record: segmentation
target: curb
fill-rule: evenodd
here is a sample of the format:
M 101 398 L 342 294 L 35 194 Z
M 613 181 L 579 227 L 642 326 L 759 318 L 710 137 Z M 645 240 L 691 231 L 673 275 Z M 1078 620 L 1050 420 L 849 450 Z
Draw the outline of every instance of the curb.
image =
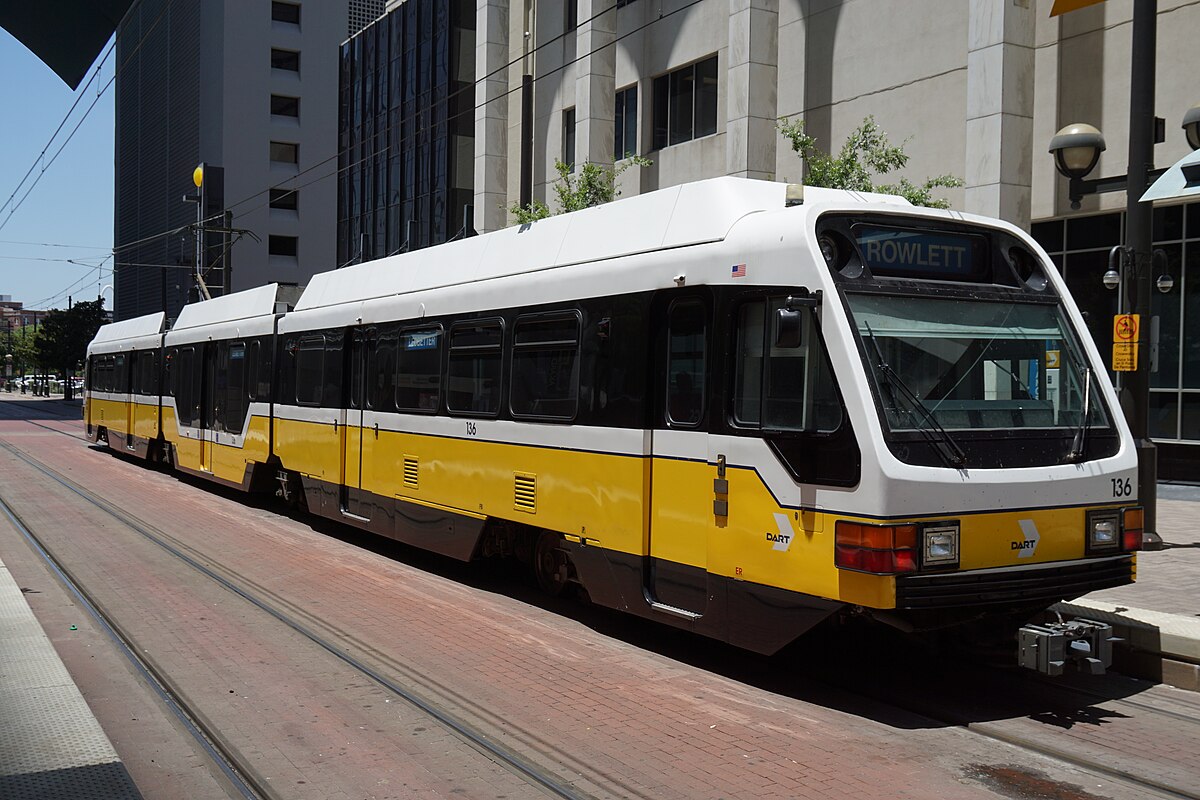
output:
M 1131 676 L 1169 684 L 1185 690 L 1200 692 L 1200 619 L 1094 600 L 1083 602 L 1064 602 L 1056 604 L 1049 609 L 1068 618 L 1091 619 L 1111 625 L 1118 641 L 1114 643 L 1114 669 Z

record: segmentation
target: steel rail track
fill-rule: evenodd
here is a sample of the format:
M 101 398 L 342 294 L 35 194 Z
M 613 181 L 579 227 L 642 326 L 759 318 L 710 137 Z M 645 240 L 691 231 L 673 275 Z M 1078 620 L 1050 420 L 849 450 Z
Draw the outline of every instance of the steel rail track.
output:
M 1151 790 L 1162 796 L 1182 800 L 1200 800 L 1200 790 L 1180 787 L 1149 777 L 1141 776 L 1088 757 L 1074 754 L 1065 749 L 1035 741 L 1031 738 L 1001 730 L 992 723 L 972 721 L 952 713 L 906 704 L 895 698 L 873 693 L 869 695 L 861 689 L 853 689 L 856 693 L 927 721 L 941 725 L 957 727 L 979 736 L 1006 744 L 1117 780 L 1144 790 Z M 1179 715 L 1166 710 L 1147 707 L 1147 711 L 1174 717 Z M 1113 698 L 1103 698 L 1109 702 Z
M 429 716 L 476 749 L 535 786 L 565 800 L 595 800 L 592 796 L 573 787 L 564 779 L 549 772 L 450 713 L 444 710 L 352 655 L 298 620 L 225 577 L 157 534 L 140 521 L 8 442 L 0 441 L 1 447 L 91 505 L 104 512 L 209 579 L 266 613 L 374 682 Z
M 1 494 L 0 510 L 60 581 L 137 672 L 151 687 L 162 703 L 217 766 L 239 795 L 247 800 L 259 800 L 279 797 L 270 787 L 242 765 L 236 755 L 204 721 L 202 716 L 172 687 L 168 678 L 152 663 L 141 655 L 132 640 L 75 578 L 71 571 L 58 560 Z

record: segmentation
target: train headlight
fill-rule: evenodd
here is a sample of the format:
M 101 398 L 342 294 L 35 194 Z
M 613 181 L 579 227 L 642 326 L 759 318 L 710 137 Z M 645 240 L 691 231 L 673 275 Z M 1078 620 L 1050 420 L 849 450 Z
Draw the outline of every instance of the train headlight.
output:
M 1118 512 L 1114 510 L 1090 511 L 1087 516 L 1087 550 L 1089 554 L 1116 550 L 1120 542 L 1120 518 Z
M 835 267 L 837 263 L 839 255 L 838 247 L 836 241 L 831 237 L 827 235 L 822 235 L 818 237 L 818 244 L 822 254 L 827 263 L 831 267 Z
M 957 564 L 959 560 L 959 528 L 958 524 L 925 527 L 923 531 L 922 566 L 946 566 Z

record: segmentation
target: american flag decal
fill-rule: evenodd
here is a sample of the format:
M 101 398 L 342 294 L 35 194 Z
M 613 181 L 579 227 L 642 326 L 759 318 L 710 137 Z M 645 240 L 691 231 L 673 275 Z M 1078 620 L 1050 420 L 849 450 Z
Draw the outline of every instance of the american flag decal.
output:
M 742 263 L 742 264 L 733 265 L 731 269 L 731 277 L 735 278 L 746 277 L 747 272 L 746 269 L 746 264 Z

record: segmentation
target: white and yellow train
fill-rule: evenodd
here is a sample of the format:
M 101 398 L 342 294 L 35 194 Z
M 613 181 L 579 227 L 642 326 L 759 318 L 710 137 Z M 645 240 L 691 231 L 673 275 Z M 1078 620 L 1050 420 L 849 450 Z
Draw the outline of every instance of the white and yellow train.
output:
M 106 325 L 89 348 L 86 418 L 89 434 L 111 446 L 246 490 L 272 489 L 319 514 L 460 559 L 513 554 L 526 560 L 549 592 L 579 584 L 593 601 L 762 652 L 774 652 L 825 619 L 850 613 L 916 631 L 992 622 L 1012 628 L 1051 603 L 1132 581 L 1142 536 L 1134 447 L 1104 369 L 1063 282 L 1039 247 L 1011 224 L 954 212 L 915 208 L 900 199 L 723 177 L 651 193 L 595 208 L 318 275 L 291 308 L 272 285 L 187 306 L 168 331 L 161 314 Z M 1095 665 L 1105 647 L 1096 634 L 1052 627 L 1030 647 L 1048 652 L 1074 636 Z

